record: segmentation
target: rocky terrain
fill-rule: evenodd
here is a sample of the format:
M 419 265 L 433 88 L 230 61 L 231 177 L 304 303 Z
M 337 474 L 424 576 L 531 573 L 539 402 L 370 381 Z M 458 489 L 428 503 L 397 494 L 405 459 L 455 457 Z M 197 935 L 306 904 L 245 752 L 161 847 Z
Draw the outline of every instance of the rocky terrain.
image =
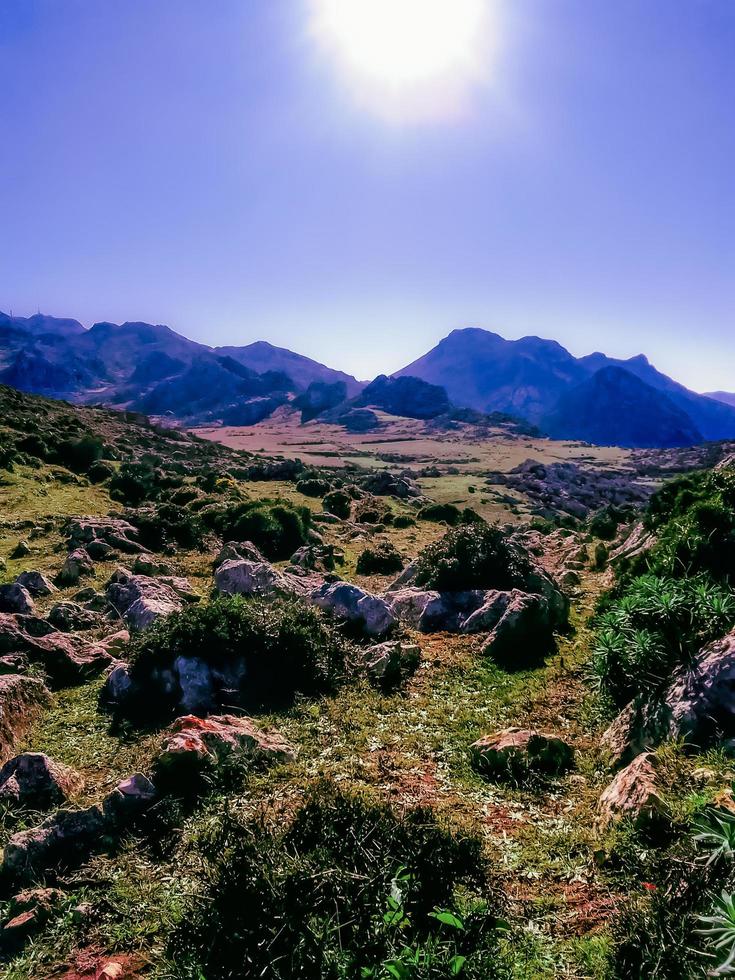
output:
M 331 465 L 232 448 L 125 413 L 66 404 L 0 387 L 0 486 L 2 490 L 0 609 L 0 957 L 8 978 L 443 977 L 695 977 L 728 955 L 700 931 L 735 885 L 727 835 L 732 824 L 733 675 L 735 492 L 732 445 L 629 453 L 616 458 L 553 455 L 554 444 L 538 443 L 540 456 L 493 470 L 487 460 L 528 452 L 528 438 L 500 428 L 473 445 L 474 429 L 460 430 L 432 466 L 420 464 L 421 442 L 406 441 L 402 459 L 334 455 Z M 478 460 L 456 473 L 459 450 Z

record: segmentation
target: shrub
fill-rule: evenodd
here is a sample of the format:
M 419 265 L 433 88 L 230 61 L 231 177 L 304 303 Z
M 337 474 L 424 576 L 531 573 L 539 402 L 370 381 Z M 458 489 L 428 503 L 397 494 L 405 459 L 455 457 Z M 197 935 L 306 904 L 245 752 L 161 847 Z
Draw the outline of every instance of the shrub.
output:
M 200 517 L 187 508 L 174 503 L 160 503 L 137 511 L 130 517 L 137 524 L 140 534 L 141 543 L 151 550 L 159 550 L 174 544 L 187 549 L 201 548 L 204 540 L 204 526 Z
M 394 517 L 392 522 L 394 527 L 400 529 L 416 526 L 416 521 L 410 515 L 404 514 L 399 514 Z
M 229 506 L 223 510 L 214 510 L 212 518 L 215 528 L 226 540 L 252 541 L 269 560 L 285 560 L 307 541 L 311 522 L 311 511 L 306 507 L 296 507 L 285 501 L 263 499 L 254 501 L 240 502 Z
M 314 498 L 321 497 L 330 491 L 330 485 L 328 481 L 320 478 L 308 478 L 300 481 L 296 484 L 296 490 L 306 496 Z
M 80 437 L 64 440 L 58 446 L 54 455 L 58 462 L 74 472 L 79 473 L 86 473 L 94 463 L 101 459 L 104 449 L 102 440 L 90 434 L 86 434 Z
M 494 589 L 505 590 L 524 587 L 532 570 L 530 560 L 525 552 L 510 543 L 509 539 L 498 527 L 481 522 L 465 525 L 449 530 L 442 538 L 428 546 L 417 558 L 417 572 L 415 580 L 417 584 L 440 591 L 456 591 L 474 589 Z
M 110 482 L 109 491 L 112 498 L 129 506 L 137 506 L 147 500 L 154 500 L 159 496 L 160 492 L 155 470 L 151 465 L 143 463 L 123 463 Z
M 499 977 L 497 938 L 498 894 L 490 880 L 480 838 L 456 834 L 442 828 L 431 811 L 422 808 L 398 817 L 389 807 L 323 783 L 313 789 L 288 826 L 267 827 L 228 812 L 200 842 L 206 886 L 176 928 L 166 950 L 180 977 L 220 980 L 260 976 L 283 980 L 299 977 L 329 980 L 394 977 L 437 980 L 458 974 L 470 980 L 492 980 Z
M 601 694 L 619 708 L 637 694 L 655 692 L 664 686 L 677 666 L 686 662 L 707 643 L 722 636 L 735 625 L 735 595 L 727 588 L 704 577 L 689 579 L 675 579 L 646 575 L 633 580 L 598 619 L 596 640 L 591 667 L 593 678 Z
M 353 516 L 355 521 L 367 524 L 389 524 L 392 520 L 392 514 L 390 509 L 384 502 L 373 496 L 369 496 L 356 503 Z
M 87 476 L 91 483 L 95 484 L 99 484 L 115 475 L 115 468 L 109 463 L 99 460 L 91 465 L 87 472 Z
M 239 693 L 244 704 L 255 705 L 288 702 L 298 693 L 313 696 L 334 689 L 350 668 L 352 648 L 340 633 L 317 609 L 292 599 L 260 600 L 225 596 L 190 606 L 159 621 L 132 641 L 130 654 L 132 676 L 144 686 L 154 671 L 170 667 L 177 656 L 205 659 L 211 666 L 226 669 L 236 661 L 244 663 L 244 689 Z M 149 705 L 157 715 L 172 707 L 159 698 L 158 703 Z
M 462 513 L 459 508 L 452 504 L 443 504 L 433 503 L 424 506 L 418 512 L 417 517 L 421 520 L 435 522 L 443 522 L 451 526 L 457 526 L 461 521 Z
M 388 541 L 380 543 L 373 547 L 369 547 L 362 551 L 358 558 L 356 568 L 357 573 L 366 575 L 377 574 L 388 574 L 403 570 L 403 559 L 397 549 Z
M 325 495 L 323 499 L 323 504 L 324 510 L 342 519 L 347 519 L 350 517 L 352 501 L 350 494 L 343 490 L 333 490 Z

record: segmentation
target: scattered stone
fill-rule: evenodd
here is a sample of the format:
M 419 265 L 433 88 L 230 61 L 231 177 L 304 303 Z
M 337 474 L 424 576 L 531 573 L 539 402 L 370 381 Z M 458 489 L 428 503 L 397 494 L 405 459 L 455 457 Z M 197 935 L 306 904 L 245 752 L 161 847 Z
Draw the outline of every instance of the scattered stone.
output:
M 33 600 L 28 590 L 21 584 L 15 582 L 13 583 L 0 586 L 0 612 L 11 613 L 32 614 L 35 608 Z
M 96 561 L 102 561 L 111 559 L 116 553 L 112 546 L 106 542 L 99 539 L 94 539 L 85 544 L 84 549 L 91 558 Z
M 482 652 L 504 666 L 515 668 L 522 668 L 539 661 L 553 649 L 554 643 L 553 628 L 548 606 L 545 599 L 538 595 L 529 595 L 514 590 L 507 608 L 483 645 Z
M 17 675 L 2 675 L 0 679 L 0 763 L 4 763 L 12 754 L 16 740 L 24 734 L 37 719 L 41 711 L 50 706 L 51 696 L 45 685 L 38 679 Z
M 475 767 L 484 774 L 494 777 L 522 778 L 531 773 L 546 776 L 557 776 L 571 768 L 574 760 L 573 750 L 565 741 L 558 737 L 533 730 L 510 727 L 481 738 L 470 746 L 470 753 Z
M 57 590 L 50 580 L 39 571 L 23 571 L 15 580 L 16 584 L 21 586 L 26 589 L 31 596 L 36 597 L 51 594 Z
M 132 569 L 133 573 L 145 575 L 150 577 L 163 575 L 168 576 L 174 576 L 175 570 L 171 564 L 150 554 L 145 553 L 136 556 Z
M 60 810 L 37 827 L 22 831 L 12 836 L 4 848 L 2 870 L 5 877 L 12 881 L 23 881 L 33 878 L 44 871 L 61 863 L 74 864 L 84 860 L 101 840 L 105 832 L 105 821 L 101 808 L 95 805 L 81 811 Z
M 290 760 L 295 757 L 295 751 L 277 733 L 264 731 L 258 728 L 250 718 L 229 715 L 211 716 L 205 719 L 192 715 L 187 715 L 176 719 L 165 738 L 157 762 L 157 773 L 166 780 L 185 790 L 197 775 L 233 756 L 239 759 L 252 759 L 256 761 L 275 761 Z
M 253 543 L 249 542 L 227 542 L 222 547 L 213 564 L 215 569 L 227 561 L 246 559 L 252 562 L 266 563 L 266 559 Z
M 31 552 L 30 544 L 24 539 L 20 539 L 11 553 L 11 558 L 18 559 L 28 556 Z
M 144 552 L 144 547 L 137 542 L 138 530 L 126 520 L 113 518 L 88 517 L 70 518 L 65 527 L 65 531 L 73 548 L 98 540 L 104 542 L 113 549 L 132 554 Z
M 150 807 L 157 797 L 157 791 L 152 782 L 144 775 L 140 773 L 136 773 L 119 783 L 113 791 L 104 798 L 102 805 L 103 813 L 109 825 L 113 827 L 121 827 L 127 825 L 136 819 Z
M 77 684 L 100 674 L 109 665 L 113 658 L 102 644 L 89 641 L 73 634 L 55 633 L 35 639 L 29 650 L 32 658 L 41 662 L 53 686 L 58 687 Z
M 48 621 L 55 627 L 63 632 L 69 632 L 89 630 L 99 625 L 99 620 L 97 615 L 72 601 L 66 601 L 55 604 L 48 613 Z
M 288 591 L 288 587 L 282 575 L 278 572 L 268 562 L 258 562 L 247 559 L 231 559 L 223 562 L 217 569 L 214 576 L 216 590 L 227 595 L 266 596 Z
M 12 758 L 0 770 L 0 799 L 11 802 L 16 805 L 42 810 L 62 803 L 70 796 L 80 790 L 83 784 L 82 778 L 78 773 L 66 766 L 53 760 L 43 753 L 27 752 Z
M 603 831 L 624 818 L 630 819 L 636 826 L 667 816 L 667 808 L 660 794 L 657 781 L 656 760 L 654 754 L 645 752 L 640 754 L 625 768 L 618 773 L 611 784 L 605 789 L 600 798 L 598 825 Z
M 396 641 L 388 641 L 366 648 L 364 656 L 364 663 L 365 669 L 371 681 L 381 687 L 388 688 L 398 683 L 415 672 L 420 662 L 421 652 L 418 645 Z
M 94 575 L 94 566 L 91 558 L 88 552 L 83 548 L 79 548 L 69 553 L 57 578 L 57 583 L 64 586 L 73 585 L 77 583 L 82 576 Z
M 142 575 L 135 575 L 125 569 L 118 569 L 111 578 L 106 590 L 107 598 L 124 619 L 131 630 L 142 631 L 158 619 L 167 616 L 183 607 L 182 598 L 172 586 L 158 579 Z M 181 587 L 185 585 L 191 595 L 195 595 L 185 579 L 180 579 L 179 583 Z

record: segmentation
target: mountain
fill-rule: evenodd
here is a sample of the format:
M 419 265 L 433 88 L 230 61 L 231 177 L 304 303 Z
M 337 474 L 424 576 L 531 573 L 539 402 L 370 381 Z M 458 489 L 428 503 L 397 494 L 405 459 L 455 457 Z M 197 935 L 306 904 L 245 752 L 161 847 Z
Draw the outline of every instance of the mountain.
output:
M 380 375 L 364 388 L 361 393 L 350 403 L 356 408 L 371 407 L 380 409 L 392 415 L 421 419 L 431 419 L 448 412 L 452 408 L 444 388 L 414 377 L 403 376 L 398 378 L 389 378 L 384 375 Z
M 323 382 L 329 384 L 340 382 L 345 384 L 348 397 L 356 395 L 363 386 L 352 376 L 340 371 L 332 369 L 314 360 L 286 349 L 276 347 L 265 341 L 260 341 L 241 347 L 223 347 L 215 348 L 216 353 L 229 356 L 258 373 L 273 371 L 283 372 L 291 378 L 298 388 L 305 389 L 314 382 Z
M 509 342 L 497 334 L 475 328 L 466 328 L 452 332 L 427 354 L 395 373 L 394 377 L 413 376 L 444 388 L 453 403 L 487 413 L 496 412 L 518 415 L 535 423 L 552 408 L 560 394 L 570 386 L 581 382 L 588 374 L 572 355 L 555 342 L 532 337 Z
M 10 316 L 0 311 L 0 328 L 14 328 L 34 335 L 55 334 L 66 336 L 78 335 L 85 332 L 84 326 L 79 322 L 75 320 L 44 315 L 39 313 L 27 318 Z
M 537 424 L 554 417 L 562 396 L 607 368 L 619 368 L 663 395 L 687 417 L 689 423 L 681 429 L 682 438 L 696 432 L 705 440 L 717 440 L 735 437 L 735 406 L 693 392 L 660 372 L 642 355 L 626 360 L 612 359 L 599 352 L 577 359 L 556 342 L 530 337 L 509 341 L 494 333 L 474 328 L 454 331 L 425 355 L 396 373 L 394 377 L 413 375 L 433 384 L 444 386 L 453 403 L 486 412 L 500 411 L 519 416 Z M 598 430 L 599 441 L 606 444 L 615 441 L 614 433 L 620 430 L 619 421 L 611 416 L 609 430 Z M 670 420 L 662 429 L 663 446 L 670 438 Z
M 717 391 L 705 393 L 706 397 L 707 397 L 731 406 L 735 406 L 735 393 L 731 393 L 723 391 Z
M 625 447 L 653 447 L 666 448 L 695 444 L 702 441 L 702 435 L 690 418 L 667 394 L 642 381 L 634 374 L 615 365 L 600 369 L 587 380 L 563 393 L 552 412 L 541 420 L 541 426 L 551 437 L 580 440 L 601 445 L 609 444 Z

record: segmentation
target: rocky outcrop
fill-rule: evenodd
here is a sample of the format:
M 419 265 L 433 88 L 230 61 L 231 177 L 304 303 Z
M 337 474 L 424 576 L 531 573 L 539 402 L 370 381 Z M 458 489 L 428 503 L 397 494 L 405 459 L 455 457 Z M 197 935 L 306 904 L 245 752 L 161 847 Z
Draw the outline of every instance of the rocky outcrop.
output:
M 421 492 L 418 486 L 412 479 L 394 474 L 387 470 L 378 470 L 369 475 L 363 482 L 364 489 L 373 494 L 381 496 L 392 496 L 402 499 L 416 498 L 420 496 Z
M 378 687 L 389 688 L 400 682 L 415 672 L 420 662 L 421 652 L 419 645 L 397 641 L 388 641 L 367 648 L 364 653 L 363 665 L 366 672 L 371 681 Z
M 318 607 L 328 612 L 338 619 L 348 623 L 367 636 L 382 637 L 389 633 L 396 624 L 397 620 L 385 598 L 375 595 L 347 582 L 326 582 L 310 594 L 310 599 Z
M 267 562 L 259 562 L 241 558 L 234 558 L 223 562 L 217 569 L 214 576 L 216 589 L 220 592 L 229 595 L 266 596 L 290 591 L 288 584 L 282 575 Z
M 652 753 L 641 753 L 626 767 L 617 774 L 611 784 L 605 789 L 600 798 L 598 808 L 599 812 L 598 823 L 600 830 L 605 830 L 624 819 L 630 820 L 637 826 L 667 816 L 668 809 L 660 794 L 655 757 Z
M 683 738 L 689 746 L 705 748 L 721 740 L 735 739 L 735 630 L 704 648 L 689 667 L 680 669 L 660 697 L 637 698 L 623 710 L 603 736 L 602 745 L 616 764 L 624 764 L 642 752 L 672 738 Z
M 76 584 L 82 576 L 90 576 L 94 574 L 94 565 L 90 555 L 84 548 L 77 548 L 68 554 L 63 566 L 57 577 L 57 584 L 61 586 L 67 586 Z
M 34 597 L 49 595 L 56 591 L 56 588 L 50 580 L 39 571 L 32 570 L 22 572 L 15 580 L 16 584 L 25 588 L 30 595 Z
M 100 620 L 97 614 L 72 601 L 67 601 L 54 604 L 49 611 L 47 620 L 56 628 L 64 632 L 85 631 L 100 625 Z
M 71 518 L 64 527 L 72 549 L 82 546 L 87 547 L 90 543 L 100 541 L 105 543 L 109 548 L 130 554 L 134 554 L 146 551 L 138 541 L 138 530 L 126 520 L 114 518 L 100 518 L 91 516 Z
M 510 594 L 508 604 L 483 645 L 482 652 L 504 666 L 522 668 L 538 662 L 554 648 L 553 620 L 547 602 L 542 596 L 514 591 Z
M 82 777 L 75 771 L 41 753 L 27 752 L 10 759 L 0 770 L 0 799 L 13 804 L 39 810 L 59 805 L 80 789 L 83 784 Z
M 646 529 L 644 522 L 638 522 L 630 531 L 621 542 L 616 545 L 610 552 L 608 560 L 611 565 L 615 565 L 625 561 L 629 561 L 650 551 L 655 545 L 657 540 L 654 533 Z
M 573 765 L 574 757 L 572 748 L 561 738 L 533 730 L 510 727 L 481 738 L 471 745 L 470 754 L 474 765 L 481 773 L 494 777 L 522 778 L 529 774 L 556 776 L 568 770 Z
M 262 730 L 249 718 L 230 715 L 211 716 L 207 718 L 188 715 L 176 719 L 165 738 L 157 760 L 157 777 L 181 791 L 192 787 L 192 783 L 202 772 L 220 764 L 226 759 L 237 762 L 245 760 L 262 761 L 280 761 L 294 759 L 295 751 L 276 733 Z
M 16 675 L 0 675 L 0 763 L 4 763 L 12 754 L 16 742 L 38 718 L 42 711 L 51 705 L 51 697 L 45 685 L 39 679 Z

